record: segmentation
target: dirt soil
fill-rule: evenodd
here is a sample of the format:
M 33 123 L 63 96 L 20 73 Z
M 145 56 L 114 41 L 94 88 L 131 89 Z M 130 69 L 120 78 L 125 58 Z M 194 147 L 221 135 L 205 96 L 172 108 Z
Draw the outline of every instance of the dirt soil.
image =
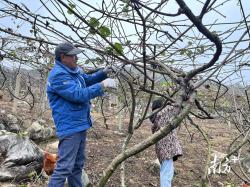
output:
M 179 187 L 183 186 L 188 187 L 199 186 L 200 181 L 203 174 L 206 161 L 207 145 L 202 136 L 193 126 L 182 124 L 178 130 L 178 134 L 183 148 L 184 155 L 175 162 L 175 174 L 173 182 L 173 187 Z M 110 119 L 108 122 L 109 129 L 106 129 L 101 120 L 96 121 L 94 128 L 89 131 L 87 152 L 88 156 L 86 167 L 87 172 L 93 184 L 97 183 L 103 171 L 117 154 L 121 151 L 122 142 L 126 138 L 118 133 L 117 119 Z M 126 185 L 129 187 L 142 187 L 159 186 L 159 168 L 154 163 L 156 156 L 154 150 L 154 146 L 151 147 L 140 153 L 126 160 Z M 206 120 L 204 121 L 197 121 L 197 124 L 199 124 L 207 134 L 214 150 L 226 153 L 227 148 L 235 134 L 236 130 L 216 120 Z M 225 186 L 228 184 L 234 184 L 239 187 L 242 182 L 235 177 L 232 172 L 225 174 L 217 175 L 210 175 L 209 179 L 211 187 L 221 186 Z M 146 121 L 139 130 L 134 131 L 134 137 L 128 147 L 132 146 L 140 142 L 151 135 L 150 126 L 150 122 Z M 116 187 L 120 186 L 120 169 L 119 167 L 109 181 L 107 185 Z M 97 119 L 100 114 L 94 114 Z M 126 125 L 124 125 L 124 131 L 126 131 Z M 126 120 L 123 124 L 127 124 Z
M 95 120 L 94 127 L 90 129 L 88 135 L 88 143 L 86 148 L 87 160 L 85 166 L 85 168 L 91 182 L 95 185 L 99 180 L 103 172 L 115 156 L 121 152 L 121 147 L 126 135 L 128 120 L 123 121 L 123 134 L 118 132 L 118 119 L 114 117 L 108 119 L 107 123 L 109 128 L 107 129 L 104 124 L 101 114 L 97 113 L 92 113 Z M 180 128 L 178 128 L 178 133 L 183 149 L 184 155 L 175 162 L 175 174 L 173 182 L 173 187 L 192 187 L 199 186 L 199 183 L 204 172 L 207 152 L 207 145 L 202 136 L 194 126 L 182 124 Z M 157 159 L 154 151 L 154 146 L 151 147 L 140 153 L 130 158 L 125 161 L 125 167 L 126 187 L 154 187 L 159 186 L 159 169 L 154 162 Z M 233 126 L 229 126 L 217 120 L 206 120 L 202 121 L 195 121 L 207 134 L 210 140 L 213 149 L 225 153 L 229 144 L 235 136 L 236 130 Z M 231 172 L 227 173 L 228 174 L 212 175 L 209 178 L 210 186 L 214 187 L 221 186 L 225 186 L 228 184 L 234 184 L 239 187 L 242 182 Z M 151 135 L 150 122 L 146 120 L 139 129 L 134 132 L 134 135 L 128 147 L 130 147 L 140 142 Z M 106 186 L 111 187 L 120 187 L 120 166 L 114 173 L 108 182 Z M 8 110 L 11 108 L 11 104 L 6 102 L 0 102 L 1 110 Z M 46 181 L 41 181 L 39 182 L 32 182 L 27 186 L 46 186 Z M 20 117 L 29 116 L 29 112 L 20 110 L 18 114 Z M 52 124 L 49 111 L 46 115 L 48 121 Z M 7 184 L 3 185 L 0 184 L 0 186 L 8 186 Z

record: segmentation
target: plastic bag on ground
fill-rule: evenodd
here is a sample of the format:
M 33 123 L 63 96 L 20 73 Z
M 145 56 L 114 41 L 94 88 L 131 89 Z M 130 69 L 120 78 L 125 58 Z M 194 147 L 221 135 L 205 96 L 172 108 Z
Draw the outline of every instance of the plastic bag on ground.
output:
M 17 181 L 30 178 L 35 173 L 40 173 L 42 169 L 43 157 L 43 151 L 27 137 L 24 137 L 17 134 L 1 130 L 0 133 L 0 182 L 7 181 Z

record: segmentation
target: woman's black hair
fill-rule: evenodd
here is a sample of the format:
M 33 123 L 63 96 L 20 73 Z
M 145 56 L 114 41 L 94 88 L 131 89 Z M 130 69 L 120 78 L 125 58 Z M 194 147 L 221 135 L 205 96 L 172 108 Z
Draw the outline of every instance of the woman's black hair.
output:
M 165 103 L 165 99 L 163 98 L 159 98 L 155 100 L 154 100 L 152 104 L 152 111 L 153 111 L 159 108 L 163 107 L 164 103 Z M 154 114 L 149 118 L 152 123 L 154 123 L 155 119 L 156 119 L 157 113 Z

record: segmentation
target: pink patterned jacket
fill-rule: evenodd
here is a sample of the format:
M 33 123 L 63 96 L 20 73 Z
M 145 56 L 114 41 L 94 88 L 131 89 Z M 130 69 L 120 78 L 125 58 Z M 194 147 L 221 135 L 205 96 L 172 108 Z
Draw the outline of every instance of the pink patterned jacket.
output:
M 177 136 L 177 132 L 176 129 L 174 129 L 165 137 L 159 141 L 155 144 L 155 148 L 157 156 L 160 162 L 160 163 L 164 160 L 170 159 L 173 158 L 174 162 L 180 156 L 182 156 L 182 149 L 179 141 Z M 169 120 L 173 115 L 175 111 L 175 107 L 168 105 L 158 113 L 151 128 L 153 133 L 154 133 L 160 129 L 163 126 L 167 125 L 167 123 Z

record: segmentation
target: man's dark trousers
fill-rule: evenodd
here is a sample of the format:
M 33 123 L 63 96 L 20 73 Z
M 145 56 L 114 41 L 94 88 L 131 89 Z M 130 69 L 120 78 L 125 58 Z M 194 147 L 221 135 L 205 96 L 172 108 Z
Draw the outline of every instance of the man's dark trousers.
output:
M 58 153 L 58 157 L 59 157 L 57 161 L 56 166 L 52 175 L 49 182 L 48 187 L 64 187 L 64 184 L 67 177 L 68 185 L 70 187 L 82 187 L 82 180 L 81 182 L 82 170 L 84 165 L 85 155 L 85 151 L 86 137 L 87 131 L 82 131 L 70 135 L 64 136 L 59 138 Z

